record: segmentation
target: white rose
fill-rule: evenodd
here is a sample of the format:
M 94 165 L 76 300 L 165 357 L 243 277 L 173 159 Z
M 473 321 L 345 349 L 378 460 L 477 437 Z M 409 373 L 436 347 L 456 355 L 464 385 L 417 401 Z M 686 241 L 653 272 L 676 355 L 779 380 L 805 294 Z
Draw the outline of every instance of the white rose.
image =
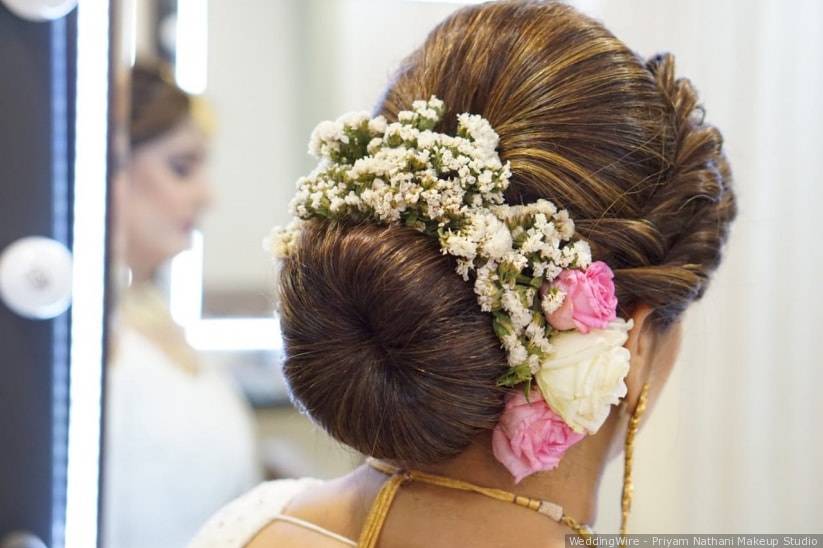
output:
M 587 334 L 574 331 L 554 333 L 550 339 L 553 351 L 548 359 L 544 360 L 535 376 L 540 390 L 548 404 L 575 432 L 595 433 L 606 419 L 612 404 L 617 404 L 627 391 L 624 379 L 628 373 L 630 364 L 630 353 L 623 345 L 633 324 L 619 318 L 610 323 L 607 328 L 592 330 Z

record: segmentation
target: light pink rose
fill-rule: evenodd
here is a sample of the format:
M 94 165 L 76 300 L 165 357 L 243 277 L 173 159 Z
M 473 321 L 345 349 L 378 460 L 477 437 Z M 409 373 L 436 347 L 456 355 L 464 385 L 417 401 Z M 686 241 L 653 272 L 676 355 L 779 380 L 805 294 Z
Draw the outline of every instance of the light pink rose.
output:
M 522 391 L 513 392 L 507 401 L 505 409 L 498 424 L 493 431 L 492 446 L 494 455 L 513 475 L 517 484 L 525 477 L 539 471 L 554 469 L 568 448 L 582 439 L 584 434 L 575 432 L 556 414 L 548 406 L 538 390 L 534 389 L 529 393 L 529 403 Z
M 566 295 L 562 305 L 547 317 L 547 320 L 554 329 L 562 330 L 576 329 L 582 333 L 588 333 L 592 328 L 601 329 L 607 327 L 609 323 L 616 318 L 617 301 L 612 271 L 606 263 L 598 261 L 591 264 L 585 272 L 575 269 L 564 269 L 551 285 L 562 290 Z

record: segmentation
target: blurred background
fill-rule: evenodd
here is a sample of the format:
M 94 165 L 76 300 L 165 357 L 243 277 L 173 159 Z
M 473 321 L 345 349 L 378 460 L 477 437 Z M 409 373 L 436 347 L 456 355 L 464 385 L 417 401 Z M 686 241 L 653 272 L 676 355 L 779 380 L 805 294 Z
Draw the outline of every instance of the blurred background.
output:
M 103 546 L 145 546 L 170 535 L 152 515 L 171 511 L 156 507 L 152 485 L 201 480 L 194 452 L 205 455 L 202 465 L 224 466 L 229 477 L 223 486 L 179 488 L 176 500 L 192 499 L 192 524 L 261 479 L 296 476 L 334 477 L 358 465 L 363 458 L 336 443 L 291 407 L 279 370 L 283 354 L 273 311 L 273 268 L 260 243 L 272 226 L 289 222 L 287 208 L 296 180 L 314 166 L 305 149 L 313 126 L 349 110 L 370 110 L 401 59 L 421 43 L 430 29 L 464 2 L 398 0 L 122 0 L 112 13 L 113 124 L 109 139 L 131 146 L 111 171 L 114 211 L 144 211 L 133 223 L 163 225 L 156 211 L 175 219 L 178 241 L 160 230 L 139 234 L 125 221 L 110 226 L 112 287 L 104 417 Z M 688 312 L 682 356 L 657 407 L 637 441 L 632 533 L 787 533 L 823 531 L 823 397 L 823 361 L 816 336 L 823 325 L 822 256 L 818 218 L 823 189 L 818 163 L 823 144 L 823 115 L 818 96 L 823 84 L 823 3 L 813 0 L 698 0 L 687 2 L 641 0 L 581 0 L 571 3 L 597 19 L 643 57 L 669 50 L 677 59 L 678 75 L 690 78 L 702 96 L 708 120 L 723 132 L 741 206 L 724 261 L 706 297 Z M 622 461 L 614 461 L 602 484 L 596 531 L 618 530 Z M 179 116 L 157 111 L 157 97 L 184 97 Z M 161 177 L 158 166 L 186 184 L 188 195 Z M 162 435 L 134 435 L 153 423 Z M 233 452 L 214 448 L 222 443 L 244 448 Z M 157 127 L 138 136 L 134 127 Z M 159 335 L 178 325 L 173 337 Z M 144 529 L 143 543 L 133 540 Z

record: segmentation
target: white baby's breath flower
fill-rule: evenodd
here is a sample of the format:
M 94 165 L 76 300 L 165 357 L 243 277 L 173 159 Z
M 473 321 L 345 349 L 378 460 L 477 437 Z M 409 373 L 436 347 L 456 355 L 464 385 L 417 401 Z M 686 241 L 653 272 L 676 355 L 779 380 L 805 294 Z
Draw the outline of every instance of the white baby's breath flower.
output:
M 532 266 L 533 276 L 539 278 L 543 278 L 547 267 L 547 263 L 542 261 L 533 261 Z
M 373 155 L 377 153 L 381 149 L 384 144 L 383 138 L 377 137 L 373 137 L 367 145 L 367 153 Z
M 493 154 L 498 144 L 499 138 L 496 132 L 492 128 L 488 121 L 478 115 L 465 113 L 458 116 L 458 125 L 468 133 L 478 147 L 477 151 L 478 157 L 485 158 Z
M 576 265 L 578 260 L 578 249 L 573 245 L 567 245 L 561 249 L 560 259 L 556 262 L 561 266 L 565 268 L 571 267 Z
M 312 208 L 317 209 L 321 207 L 324 196 L 322 192 L 316 191 L 310 194 L 309 198 L 309 202 Z
M 546 242 L 558 241 L 560 236 L 554 224 L 546 215 L 547 214 L 541 212 L 534 215 L 534 227 L 541 232 Z
M 370 120 L 370 114 L 364 111 L 359 111 L 357 112 L 351 112 L 345 113 L 338 118 L 337 122 L 343 126 L 352 127 L 359 127 Z
M 541 309 L 546 317 L 547 317 L 553 313 L 563 305 L 566 295 L 560 287 L 550 287 L 548 290 L 544 291 L 541 300 Z
M 567 240 L 571 238 L 574 234 L 575 229 L 573 221 L 570 218 L 567 210 L 562 210 L 555 214 L 554 217 L 555 226 L 562 238 Z
M 381 115 L 368 121 L 368 129 L 372 134 L 381 135 L 385 132 L 387 125 L 386 119 Z
M 576 268 L 585 269 L 591 264 L 592 260 L 591 250 L 588 242 L 581 240 L 577 240 L 572 247 L 574 248 L 576 257 Z
M 415 113 L 411 111 L 400 111 L 398 114 L 398 121 L 402 123 L 407 123 L 412 122 L 415 116 Z
M 517 343 L 513 344 L 511 348 L 508 352 L 508 364 L 512 367 L 519 365 L 527 360 L 529 355 L 527 349 L 518 341 Z
M 485 237 L 483 243 L 483 251 L 489 257 L 495 259 L 499 259 L 503 257 L 512 250 L 512 237 L 507 225 L 492 215 L 484 215 L 485 227 Z
M 546 327 L 538 322 L 533 321 L 526 327 L 525 334 L 530 343 L 541 352 L 546 353 L 551 352 L 552 346 L 546 334 Z
M 362 202 L 359 196 L 353 191 L 351 191 L 346 195 L 344 199 L 346 203 L 351 206 L 359 207 Z
M 558 265 L 554 263 L 547 263 L 547 265 L 544 274 L 544 279 L 551 281 L 555 280 L 561 273 L 564 269 Z
M 540 367 L 540 359 L 538 355 L 534 354 L 530 354 L 527 361 L 529 368 L 531 374 L 534 375 L 539 371 Z
M 545 328 L 541 325 L 533 320 L 525 327 L 525 334 L 529 339 L 533 339 L 544 334 Z
M 499 301 L 501 291 L 497 283 L 498 277 L 497 270 L 497 265 L 495 261 L 491 260 L 480 266 L 476 271 L 476 278 L 474 288 L 475 293 L 478 297 L 478 301 L 483 311 L 490 312 Z
M 543 214 L 547 218 L 554 216 L 557 211 L 556 206 L 551 202 L 547 200 L 543 199 L 538 199 L 537 201 L 529 205 L 529 208 L 531 212 L 536 214 L 539 213 Z
M 434 96 L 433 96 L 429 99 L 428 103 L 429 107 L 437 110 L 442 111 L 444 107 L 444 102 L 438 98 Z
M 424 118 L 432 121 L 436 121 L 440 118 L 438 114 L 434 109 L 426 108 L 419 111 L 418 110 L 418 114 Z
M 491 186 L 494 180 L 494 175 L 492 171 L 488 170 L 483 170 L 477 178 L 481 191 L 487 191 L 491 190 Z
M 508 333 L 500 339 L 503 346 L 507 351 L 510 351 L 514 348 L 521 344 L 520 337 L 515 333 Z
M 329 121 L 324 121 L 319 124 L 312 133 L 309 142 L 309 153 L 316 157 L 320 156 L 324 147 L 330 142 L 344 138 L 341 123 Z
M 477 254 L 477 248 L 476 244 L 465 237 L 455 233 L 449 233 L 446 237 L 443 243 L 448 253 L 457 257 L 462 257 L 468 259 L 474 259 Z
M 285 258 L 290 256 L 293 252 L 296 246 L 299 233 L 297 223 L 293 223 L 285 227 L 278 226 L 273 228 L 267 237 L 263 241 L 263 250 L 274 258 Z
M 520 272 L 525 269 L 528 264 L 528 260 L 523 254 L 516 251 L 509 251 L 502 257 L 501 263 L 505 263 L 507 265 L 513 270 Z
M 540 251 L 544 248 L 543 234 L 535 229 L 529 229 L 527 238 L 523 242 L 520 247 L 521 252 L 528 254 L 535 253 Z
M 469 281 L 469 273 L 473 265 L 472 261 L 464 259 L 458 259 L 457 262 L 456 272 L 462 277 L 464 281 Z
M 520 332 L 531 322 L 532 318 L 531 312 L 523 305 L 518 294 L 514 291 L 505 288 L 502 293 L 502 297 L 501 302 L 504 309 L 508 313 L 515 328 Z
M 424 149 L 428 149 L 432 148 L 436 145 L 438 141 L 436 135 L 427 129 L 426 131 L 420 132 L 417 138 L 418 147 Z
M 335 213 L 339 211 L 344 207 L 346 203 L 344 199 L 337 197 L 333 197 L 330 202 L 330 208 L 329 206 L 330 211 Z

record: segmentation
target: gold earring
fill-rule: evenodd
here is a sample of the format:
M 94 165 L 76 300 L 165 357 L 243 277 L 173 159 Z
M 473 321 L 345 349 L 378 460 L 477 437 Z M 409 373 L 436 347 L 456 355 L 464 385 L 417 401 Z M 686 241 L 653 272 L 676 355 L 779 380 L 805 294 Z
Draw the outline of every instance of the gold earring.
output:
M 624 452 L 624 470 L 621 506 L 622 511 L 620 533 L 625 540 L 627 533 L 627 523 L 632 501 L 633 489 L 632 468 L 633 462 L 634 439 L 639 426 L 640 420 L 646 409 L 649 386 L 647 381 L 642 387 L 636 406 L 629 421 L 626 434 Z

